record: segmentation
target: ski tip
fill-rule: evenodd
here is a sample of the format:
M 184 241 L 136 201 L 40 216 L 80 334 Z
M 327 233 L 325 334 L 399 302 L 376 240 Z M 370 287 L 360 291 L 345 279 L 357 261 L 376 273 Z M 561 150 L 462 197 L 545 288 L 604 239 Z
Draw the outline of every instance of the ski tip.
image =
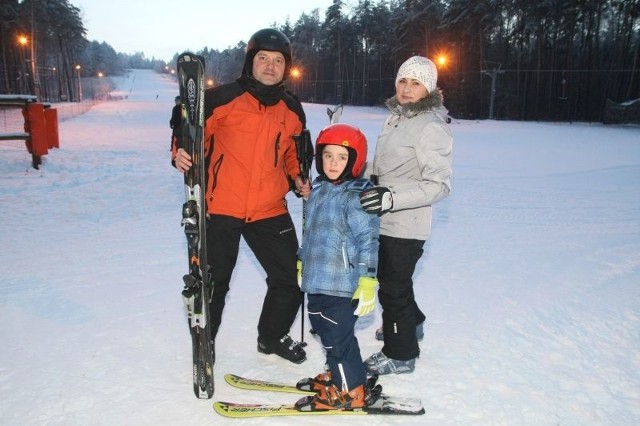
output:
M 297 410 L 293 405 L 275 405 L 253 404 L 246 404 L 221 401 L 215 401 L 213 404 L 213 408 L 215 412 L 223 416 L 233 418 L 265 417 L 280 416 L 291 416 L 300 415 L 303 413 Z
M 178 63 L 195 62 L 204 64 L 204 58 L 201 56 L 189 51 L 185 51 L 179 55 L 178 58 Z

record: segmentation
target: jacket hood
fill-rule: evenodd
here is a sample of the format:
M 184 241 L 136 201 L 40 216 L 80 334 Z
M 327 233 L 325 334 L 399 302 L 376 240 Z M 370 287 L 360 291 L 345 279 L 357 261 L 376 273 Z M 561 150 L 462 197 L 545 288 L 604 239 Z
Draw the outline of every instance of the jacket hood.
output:
M 385 104 L 392 114 L 399 116 L 403 116 L 407 118 L 411 118 L 427 112 L 439 110 L 446 116 L 447 112 L 443 105 L 443 96 L 442 91 L 438 88 L 433 91 L 428 93 L 427 96 L 415 102 L 408 103 L 404 105 L 400 105 L 395 95 L 387 100 Z

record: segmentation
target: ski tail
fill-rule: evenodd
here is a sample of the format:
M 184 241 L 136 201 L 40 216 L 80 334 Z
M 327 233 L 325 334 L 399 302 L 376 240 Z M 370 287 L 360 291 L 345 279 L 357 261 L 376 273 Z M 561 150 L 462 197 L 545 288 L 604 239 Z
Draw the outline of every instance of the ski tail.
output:
M 193 362 L 193 385 L 195 395 L 199 398 L 212 398 L 214 389 L 213 378 L 213 366 L 215 358 L 209 323 L 209 302 L 211 298 L 212 287 L 207 262 L 206 231 L 206 203 L 205 198 L 207 170 L 205 164 L 204 143 L 204 62 L 202 58 L 190 52 L 186 52 L 178 56 L 177 64 L 179 89 L 182 102 L 182 121 L 178 144 L 192 157 L 192 167 L 184 175 L 185 195 L 186 199 L 182 209 L 182 223 L 187 241 L 189 272 L 183 277 L 184 285 L 182 295 L 187 314 L 189 328 L 192 340 Z
M 341 104 L 336 105 L 333 109 L 328 107 L 327 110 L 327 114 L 329 118 L 330 124 L 333 124 L 341 122 L 340 121 L 343 110 L 343 105 Z

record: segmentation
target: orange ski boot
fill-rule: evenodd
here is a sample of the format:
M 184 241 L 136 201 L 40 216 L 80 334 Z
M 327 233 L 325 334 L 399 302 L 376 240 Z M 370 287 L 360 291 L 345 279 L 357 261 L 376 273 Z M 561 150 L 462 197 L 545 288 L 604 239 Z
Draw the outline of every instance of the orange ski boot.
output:
M 297 382 L 296 387 L 301 390 L 308 391 L 319 392 L 323 390 L 327 387 L 332 385 L 331 376 L 331 372 L 332 371 L 328 370 L 324 372 L 319 374 L 314 378 L 304 378 Z
M 334 383 L 313 396 L 302 397 L 294 406 L 300 411 L 317 411 L 340 410 L 362 410 L 365 406 L 365 394 L 364 385 L 361 385 L 349 391 L 341 391 Z

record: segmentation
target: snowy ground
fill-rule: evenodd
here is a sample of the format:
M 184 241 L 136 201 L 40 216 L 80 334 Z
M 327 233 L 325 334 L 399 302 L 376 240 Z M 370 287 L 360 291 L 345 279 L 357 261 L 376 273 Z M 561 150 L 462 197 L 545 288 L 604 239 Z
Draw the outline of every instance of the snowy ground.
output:
M 180 220 L 183 197 L 182 178 L 169 164 L 169 118 L 177 84 L 149 71 L 136 71 L 121 83 L 128 100 L 95 105 L 87 114 L 60 123 L 60 149 L 51 151 L 39 172 L 30 168 L 30 158 L 20 141 L 0 144 L 0 333 L 3 347 L 0 357 L 0 423 L 6 425 L 133 425 L 328 424 L 345 421 L 355 425 L 635 425 L 640 423 L 640 128 L 597 125 L 484 121 L 454 121 L 455 149 L 453 195 L 435 207 L 433 236 L 415 275 L 417 296 L 429 319 L 415 374 L 380 378 L 386 393 L 422 398 L 427 414 L 419 417 L 224 419 L 213 412 L 210 401 L 193 397 L 190 370 L 190 342 L 180 296 L 187 260 Z M 256 326 L 265 287 L 263 272 L 243 245 L 217 344 L 215 399 L 251 402 L 289 402 L 296 396 L 235 390 L 222 381 L 224 372 L 291 382 L 320 371 L 324 362 L 320 345 L 306 332 L 308 361 L 298 366 L 256 351 Z M 386 113 L 383 109 L 346 107 L 342 121 L 360 125 L 373 145 Z M 381 347 L 372 335 L 380 320 L 379 312 L 358 324 L 358 337 L 365 357 Z M 313 137 L 326 124 L 325 105 L 305 105 Z M 301 202 L 291 198 L 292 215 L 300 223 Z M 293 326 L 292 337 L 300 339 L 300 322 Z

